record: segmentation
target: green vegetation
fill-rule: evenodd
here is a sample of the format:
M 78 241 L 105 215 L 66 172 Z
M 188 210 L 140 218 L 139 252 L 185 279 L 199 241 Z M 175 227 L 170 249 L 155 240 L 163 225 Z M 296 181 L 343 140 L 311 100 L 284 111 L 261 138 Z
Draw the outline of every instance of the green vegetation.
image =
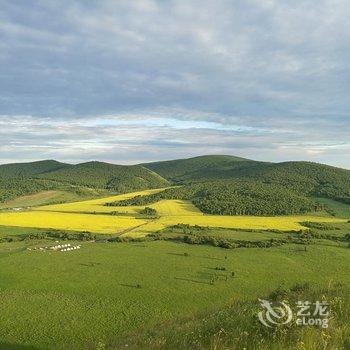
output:
M 27 228 L 23 231 L 19 230 L 20 233 L 16 232 L 16 234 L 4 235 L 4 233 L 0 234 L 0 243 L 7 242 L 15 242 L 33 240 L 62 240 L 85 241 L 105 240 L 106 236 L 86 232 L 62 231 L 58 230 L 30 229 Z M 0 232 L 4 229 L 0 226 Z M 5 226 L 5 233 L 7 230 Z
M 54 160 L 45 160 L 41 161 L 26 163 L 20 163 L 6 164 L 0 165 L 0 177 L 12 178 L 23 177 L 33 177 L 36 175 L 70 167 L 71 165 L 63 163 L 58 162 Z
M 258 181 L 263 183 L 279 185 L 304 195 L 310 194 L 332 198 L 340 198 L 346 201 L 350 194 L 350 171 L 321 164 L 309 162 L 293 162 L 275 163 L 259 162 L 228 156 L 204 156 L 189 159 L 143 164 L 162 176 L 176 183 L 187 183 L 190 181 L 206 181 L 224 179 L 241 179 Z
M 180 159 L 176 160 L 141 164 L 145 167 L 159 174 L 165 178 L 175 183 L 181 183 L 192 180 L 215 179 L 226 178 L 230 177 L 234 170 L 244 169 L 255 165 L 256 162 L 246 159 L 232 156 L 218 155 L 210 155 L 206 156 L 202 156 L 186 159 Z
M 106 191 L 104 191 L 86 188 L 80 188 L 76 187 L 75 190 L 71 189 L 68 191 L 58 190 L 44 191 L 28 195 L 17 197 L 11 200 L 6 201 L 2 203 L 0 201 L 0 209 L 15 208 L 20 208 L 35 207 L 39 206 L 57 204 L 69 202 L 73 202 L 78 200 L 94 198 L 98 197 L 102 195 L 106 195 Z
M 313 229 L 321 230 L 322 231 L 327 231 L 340 229 L 336 226 L 324 223 L 314 222 L 302 222 L 301 224 L 306 227 Z

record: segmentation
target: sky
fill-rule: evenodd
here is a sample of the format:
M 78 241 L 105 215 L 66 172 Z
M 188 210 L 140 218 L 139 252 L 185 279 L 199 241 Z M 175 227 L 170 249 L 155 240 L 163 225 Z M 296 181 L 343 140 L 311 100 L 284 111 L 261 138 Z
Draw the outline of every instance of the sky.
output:
M 225 0 L 158 0 L 80 0 L 0 0 L 0 163 L 52 159 L 75 163 L 94 160 L 123 164 L 191 157 L 206 154 L 227 154 L 265 161 L 310 160 L 350 169 L 350 20 L 350 3 L 346 0 Z

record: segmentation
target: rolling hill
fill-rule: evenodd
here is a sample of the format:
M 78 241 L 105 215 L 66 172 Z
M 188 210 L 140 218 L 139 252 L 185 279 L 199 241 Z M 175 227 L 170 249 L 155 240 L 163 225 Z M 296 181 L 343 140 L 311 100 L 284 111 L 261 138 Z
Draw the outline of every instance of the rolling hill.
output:
M 138 165 L 130 166 L 124 166 L 98 162 L 91 162 L 74 165 L 66 164 L 51 160 L 27 163 L 8 164 L 0 166 L 0 203 L 21 196 L 36 193 L 43 191 L 60 190 L 72 192 L 86 192 L 86 188 L 98 189 L 121 193 L 150 188 L 163 187 L 169 184 L 167 180 L 150 170 Z
M 0 202 L 23 195 L 51 190 L 77 191 L 85 189 L 96 189 L 118 193 L 122 193 L 181 184 L 182 187 L 172 188 L 160 193 L 144 198 L 131 199 L 132 204 L 140 204 L 151 203 L 160 199 L 183 199 L 190 200 L 205 213 L 228 215 L 278 215 L 303 213 L 327 208 L 327 203 L 316 198 L 327 198 L 348 203 L 350 196 L 350 171 L 312 162 L 288 162 L 276 163 L 256 161 L 232 156 L 220 155 L 209 155 L 191 158 L 127 166 L 110 164 L 96 161 L 72 165 L 51 160 L 29 163 L 0 165 Z
M 180 183 L 193 180 L 228 178 L 232 176 L 234 173 L 243 169 L 248 169 L 261 163 L 247 159 L 233 156 L 221 155 L 209 155 L 207 156 L 200 156 L 192 158 L 158 162 L 148 163 L 141 164 L 145 167 L 157 173 L 167 179 L 175 183 Z
M 316 210 L 329 209 L 323 200 L 318 202 L 317 198 L 329 198 L 348 203 L 350 196 L 350 171 L 321 164 L 309 162 L 285 162 L 279 163 L 261 162 L 229 156 L 202 156 L 193 158 L 145 164 L 143 165 L 157 172 L 175 184 L 183 184 L 182 188 L 168 190 L 162 194 L 156 194 L 152 197 L 190 199 L 203 212 L 211 214 L 238 215 L 242 214 L 257 215 L 274 215 L 303 213 Z M 150 197 L 149 201 L 156 200 Z
M 303 194 L 321 196 L 332 198 L 350 197 L 350 170 L 343 169 L 321 164 L 309 162 L 286 162 L 278 163 L 262 162 L 246 159 L 228 156 L 202 156 L 193 158 L 144 164 L 144 166 L 156 172 L 170 181 L 177 184 L 186 184 L 196 182 L 226 180 L 231 180 L 235 179 L 250 181 L 257 181 L 262 183 L 279 185 L 293 191 Z

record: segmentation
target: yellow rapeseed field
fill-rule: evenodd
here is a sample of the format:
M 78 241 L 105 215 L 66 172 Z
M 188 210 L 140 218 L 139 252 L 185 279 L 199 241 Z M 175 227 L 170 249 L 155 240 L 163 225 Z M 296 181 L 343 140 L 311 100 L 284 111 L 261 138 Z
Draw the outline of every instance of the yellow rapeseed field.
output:
M 177 216 L 175 217 L 193 215 L 199 216 L 203 215 L 200 210 L 193 205 L 190 201 L 178 200 L 162 200 L 156 203 L 148 205 L 148 206 L 153 208 L 157 211 L 160 216 Z
M 0 213 L 0 225 L 9 226 L 58 229 L 61 230 L 84 231 L 97 233 L 112 234 L 121 233 L 126 230 L 146 223 L 146 221 L 129 217 L 122 217 L 107 215 L 97 215 L 74 213 L 66 213 L 42 211 L 26 211 L 28 212 L 4 213 Z
M 283 231 L 297 231 L 304 228 L 300 223 L 304 221 L 337 223 L 346 222 L 346 220 L 329 217 L 305 216 L 262 217 L 252 216 L 232 216 L 202 215 L 172 216 L 165 216 L 156 221 L 151 222 L 128 232 L 125 235 L 136 237 L 140 237 L 172 225 L 183 224 L 216 227 L 242 229 L 257 229 L 262 230 L 275 229 Z
M 88 213 L 86 212 L 107 213 L 117 211 L 122 213 L 126 213 L 135 214 L 138 208 L 143 208 L 141 207 L 130 206 L 128 207 L 114 207 L 104 206 L 104 204 L 110 202 L 119 201 L 132 198 L 136 196 L 145 196 L 153 193 L 162 192 L 165 188 L 157 189 L 147 190 L 118 195 L 96 199 L 69 203 L 49 205 L 33 208 L 34 210 L 47 211 L 75 212 L 81 212 Z
M 190 201 L 176 200 L 162 200 L 156 203 L 147 205 L 155 209 L 160 217 L 155 220 L 138 219 L 134 217 L 143 206 L 113 207 L 104 206 L 105 203 L 131 198 L 140 195 L 146 195 L 164 190 L 165 189 L 155 189 L 84 201 L 62 204 L 37 207 L 32 211 L 0 213 L 0 225 L 44 228 L 112 234 L 123 234 L 136 237 L 143 236 L 169 226 L 181 223 L 191 225 L 243 229 L 276 229 L 286 231 L 303 229 L 300 222 L 306 221 L 319 222 L 346 222 L 346 220 L 329 217 L 305 216 L 280 216 L 272 217 L 204 215 Z M 108 215 L 111 211 L 128 214 L 124 216 L 116 216 Z M 103 213 L 97 215 L 88 213 Z

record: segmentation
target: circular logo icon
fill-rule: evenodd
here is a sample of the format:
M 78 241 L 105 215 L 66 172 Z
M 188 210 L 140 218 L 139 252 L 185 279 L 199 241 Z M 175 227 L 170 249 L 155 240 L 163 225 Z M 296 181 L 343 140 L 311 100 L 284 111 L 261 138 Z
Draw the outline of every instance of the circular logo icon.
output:
M 287 324 L 291 321 L 293 316 L 291 308 L 285 302 L 281 302 L 273 303 L 267 300 L 259 299 L 260 303 L 264 310 L 258 313 L 258 317 L 261 323 L 267 327 L 271 328 L 274 327 Z

